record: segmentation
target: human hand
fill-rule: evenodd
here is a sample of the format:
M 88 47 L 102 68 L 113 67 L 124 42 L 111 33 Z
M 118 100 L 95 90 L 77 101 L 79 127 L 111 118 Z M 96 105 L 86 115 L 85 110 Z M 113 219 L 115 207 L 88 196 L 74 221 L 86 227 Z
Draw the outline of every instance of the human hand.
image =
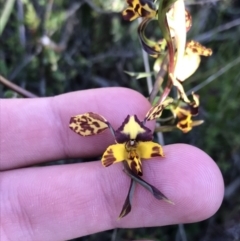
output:
M 52 240 L 65 240 L 118 227 L 125 228 L 155 226 L 195 222 L 208 218 L 216 212 L 222 202 L 224 186 L 222 176 L 218 168 L 209 156 L 197 148 L 183 144 L 172 144 L 164 147 L 165 158 L 155 158 L 149 161 L 143 161 L 144 178 L 164 193 L 176 205 L 171 205 L 162 201 L 157 200 L 143 188 L 138 185 L 135 191 L 131 213 L 122 219 L 117 220 L 129 187 L 130 179 L 123 173 L 121 164 L 116 164 L 104 169 L 99 161 L 75 164 L 40 167 L 26 167 L 53 160 L 80 157 L 88 157 L 101 155 L 108 145 L 114 141 L 109 131 L 90 137 L 82 137 L 73 133 L 68 127 L 70 117 L 79 114 L 92 111 L 103 115 L 115 128 L 119 127 L 126 116 L 136 114 L 142 120 L 151 106 L 146 99 L 137 92 L 122 88 L 104 88 L 70 93 L 51 98 L 0 100 L 0 180 L 1 240 Z M 153 123 L 148 123 L 149 127 L 153 128 Z

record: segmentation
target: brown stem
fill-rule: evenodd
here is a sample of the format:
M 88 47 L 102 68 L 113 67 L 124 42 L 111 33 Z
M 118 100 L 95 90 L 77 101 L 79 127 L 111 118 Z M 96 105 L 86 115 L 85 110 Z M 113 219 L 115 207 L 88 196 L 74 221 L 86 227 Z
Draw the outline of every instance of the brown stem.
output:
M 154 84 L 154 86 L 150 94 L 149 99 L 149 101 L 152 105 L 153 103 L 153 102 L 163 82 L 164 78 L 165 75 L 167 71 L 168 59 L 168 55 L 166 55 L 163 60 L 161 64 L 159 72 L 157 73 L 156 80 Z
M 2 76 L 0 74 L 0 83 L 1 83 L 5 86 L 6 86 L 15 92 L 23 96 L 23 97 L 32 98 L 37 98 L 38 96 L 28 91 L 13 83 L 8 80 Z
M 175 204 L 172 201 L 167 198 L 164 194 L 160 192 L 157 188 L 145 181 L 133 172 L 129 167 L 126 161 L 123 161 L 124 168 L 124 172 L 134 181 L 138 183 L 148 190 L 155 198 L 159 200 L 163 200 L 171 204 Z
M 172 81 L 174 70 L 174 47 L 173 42 L 171 36 L 170 37 L 167 41 L 168 52 L 169 60 L 168 72 L 169 72 L 168 76 L 168 80 L 167 85 L 164 90 L 158 102 L 158 104 L 163 102 L 166 99 L 170 92 L 173 86 L 173 79 Z M 168 29 L 169 34 L 170 32 L 168 24 L 167 19 L 167 17 L 165 15 L 165 24 Z
M 133 195 L 135 188 L 135 184 L 136 184 L 134 180 L 132 178 L 131 181 L 128 193 L 122 209 L 118 219 L 120 219 L 127 215 L 131 210 L 131 206 Z

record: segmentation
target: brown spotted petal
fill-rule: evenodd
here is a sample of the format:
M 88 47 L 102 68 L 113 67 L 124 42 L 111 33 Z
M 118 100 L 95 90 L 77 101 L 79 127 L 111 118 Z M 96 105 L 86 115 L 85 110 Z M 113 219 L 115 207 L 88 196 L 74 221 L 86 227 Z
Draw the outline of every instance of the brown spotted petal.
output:
M 148 141 L 152 140 L 152 133 L 150 129 L 144 126 L 142 122 L 138 119 L 136 115 L 132 116 L 128 115 L 122 124 L 115 132 L 115 136 L 117 143 L 125 143 L 129 141 L 129 140 L 133 140 L 140 141 L 138 140 L 144 141 Z
M 132 21 L 139 17 L 139 14 L 137 12 L 136 13 L 132 7 L 129 7 L 123 11 L 122 14 L 124 20 Z
M 139 142 L 137 146 L 137 150 L 142 159 L 149 159 L 155 157 L 164 157 L 163 150 L 162 146 L 157 143 L 150 141 L 146 141 L 148 142 Z
M 171 98 L 167 98 L 166 100 L 161 103 L 154 106 L 150 109 L 146 115 L 145 120 L 146 121 L 148 121 L 156 119 L 160 117 L 162 113 L 162 112 L 167 106 L 173 102 L 173 99 Z
M 151 0 L 127 0 L 129 7 L 122 12 L 123 18 L 126 20 L 131 21 L 139 17 L 154 18 L 156 15 L 156 8 L 153 1 Z
M 143 175 L 141 159 L 141 156 L 135 151 L 130 151 L 128 154 L 128 158 L 126 160 L 130 169 L 136 174 L 136 175 L 141 176 Z
M 70 129 L 74 131 L 76 133 L 82 136 L 89 136 L 98 134 L 109 128 L 109 124 L 107 120 L 105 118 L 98 114 L 91 112 L 86 113 L 81 115 L 78 115 L 71 117 L 69 125 Z
M 182 60 L 176 74 L 178 80 L 183 81 L 190 77 L 198 68 L 200 64 L 201 60 L 201 55 L 206 57 L 211 55 L 212 54 L 212 50 L 203 46 L 199 43 L 192 40 L 193 41 L 187 42 L 183 59 Z
M 205 56 L 207 57 L 212 55 L 212 50 L 209 48 L 204 47 L 204 46 L 197 42 L 192 40 L 193 41 L 191 41 L 186 44 L 186 48 L 187 48 L 191 49 L 192 52 L 197 54 L 200 55 Z
M 126 159 L 127 158 L 127 154 L 125 146 L 125 144 L 113 144 L 108 147 L 104 153 L 101 160 L 103 166 L 107 167 L 113 164 L 114 163 L 120 162 Z
M 200 99 L 199 95 L 198 95 L 194 93 L 192 93 L 193 101 L 190 103 L 189 107 L 190 105 L 190 109 L 191 115 L 195 116 L 198 115 L 199 109 L 199 103 L 200 105 L 199 97 Z

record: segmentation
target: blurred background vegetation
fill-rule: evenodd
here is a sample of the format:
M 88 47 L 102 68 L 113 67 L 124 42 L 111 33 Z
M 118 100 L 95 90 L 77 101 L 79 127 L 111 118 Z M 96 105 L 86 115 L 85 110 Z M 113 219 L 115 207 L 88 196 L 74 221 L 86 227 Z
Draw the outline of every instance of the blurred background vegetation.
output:
M 0 75 L 4 76 L 12 82 L 38 96 L 52 96 L 71 91 L 112 86 L 123 86 L 135 89 L 147 97 L 148 93 L 146 79 L 137 80 L 125 74 L 123 70 L 138 72 L 144 72 L 144 67 L 141 47 L 137 35 L 138 21 L 128 22 L 122 19 L 121 12 L 126 4 L 124 0 L 73 0 L 69 1 L 57 0 L 0 0 Z M 240 102 L 240 0 L 187 0 L 186 5 L 193 18 L 193 25 L 188 35 L 189 40 L 194 39 L 213 50 L 213 55 L 207 59 L 203 57 L 200 67 L 195 74 L 188 79 L 185 84 L 185 90 L 196 90 L 201 98 L 200 119 L 205 119 L 205 124 L 195 128 L 189 134 L 183 134 L 179 131 L 164 134 L 165 144 L 180 142 L 192 144 L 206 151 L 217 163 L 223 174 L 226 187 L 223 205 L 213 217 L 201 223 L 154 228 L 112 230 L 74 240 L 111 240 L 148 239 L 166 241 L 174 240 L 179 241 L 195 240 L 208 241 L 236 241 L 240 239 Z M 22 97 L 0 83 L 0 98 L 17 98 Z M 153 23 L 147 27 L 147 35 L 155 39 L 160 38 L 161 34 Z M 154 58 L 149 58 L 149 63 L 151 70 L 154 63 Z

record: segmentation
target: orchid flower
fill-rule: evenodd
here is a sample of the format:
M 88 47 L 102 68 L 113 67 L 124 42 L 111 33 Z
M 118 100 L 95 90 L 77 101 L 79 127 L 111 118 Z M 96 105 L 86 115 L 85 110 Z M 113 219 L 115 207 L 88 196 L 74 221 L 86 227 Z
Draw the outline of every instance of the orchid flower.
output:
M 192 115 L 190 110 L 186 108 L 181 107 L 177 107 L 174 111 L 175 115 L 176 114 L 178 121 L 176 125 L 176 127 L 182 131 L 184 133 L 186 133 L 192 130 L 192 128 L 201 124 L 205 121 L 201 120 L 192 120 Z
M 196 71 L 199 66 L 201 61 L 201 57 L 199 56 L 203 56 L 207 57 L 212 55 L 212 50 L 203 46 L 199 43 L 195 41 L 191 40 L 192 41 L 187 42 L 185 49 L 184 57 L 179 65 L 179 68 L 176 74 L 177 79 L 182 82 L 186 80 L 188 78 Z
M 132 21 L 140 17 L 144 18 L 143 19 L 140 24 L 138 28 L 138 34 L 143 48 L 147 53 L 153 57 L 158 57 L 163 51 L 162 43 L 165 47 L 165 42 L 158 41 L 158 42 L 151 40 L 145 36 L 145 30 L 148 24 L 153 20 L 158 20 L 158 5 L 156 1 L 150 0 L 127 0 L 128 7 L 122 12 L 122 15 L 125 20 Z M 168 9 L 169 11 L 166 16 L 167 18 L 167 22 L 171 31 L 172 37 L 176 36 L 177 39 L 178 33 L 181 29 L 176 33 L 175 29 L 179 29 L 179 23 L 176 27 L 176 23 L 179 22 L 179 18 L 175 22 L 174 17 L 180 11 L 174 11 L 175 8 L 170 8 L 166 0 L 164 0 L 163 6 L 164 10 Z M 184 25 L 187 31 L 190 27 L 190 23 L 189 18 L 190 14 L 186 11 L 184 18 L 183 16 Z M 173 5 L 180 5 L 178 2 L 183 0 L 170 0 L 171 4 L 176 1 Z M 186 25 L 185 22 L 185 18 L 186 16 Z
M 138 33 L 143 49 L 150 55 L 154 57 L 156 57 L 160 54 L 161 50 L 161 48 L 159 44 L 149 39 L 145 36 L 145 30 L 149 22 L 157 18 L 157 7 L 154 1 L 150 0 L 127 0 L 128 5 L 129 5 L 122 13 L 123 18 L 126 20 L 130 21 L 134 20 L 139 17 L 142 17 L 143 19 L 138 28 Z
M 165 88 L 162 92 L 159 102 L 163 101 L 169 94 L 174 85 L 177 89 L 178 93 L 178 97 L 186 103 L 191 105 L 195 105 L 188 97 L 185 92 L 182 82 L 194 73 L 197 69 L 199 65 L 201 60 L 200 55 L 206 56 L 210 56 L 212 54 L 212 50 L 201 45 L 201 44 L 194 41 L 190 41 L 186 43 L 186 34 L 192 26 L 192 19 L 190 14 L 185 8 L 183 0 L 178 0 L 174 2 L 171 8 L 166 14 L 167 16 L 165 17 L 158 12 L 160 28 L 164 29 L 164 23 L 169 25 L 163 31 L 165 35 L 165 39 L 167 43 L 168 59 L 168 80 L 167 84 Z M 156 95 L 163 81 L 163 78 L 166 73 L 167 68 L 162 56 L 159 56 L 159 60 L 156 61 L 154 67 L 155 70 L 158 74 L 151 94 L 150 95 L 150 100 L 152 101 Z M 162 6 L 162 13 L 166 12 Z
M 109 146 L 103 154 L 101 161 L 103 166 L 107 167 L 115 163 L 122 162 L 124 166 L 124 170 L 127 175 L 131 177 L 131 181 L 129 191 L 121 212 L 119 218 L 126 216 L 131 210 L 131 201 L 135 184 L 135 182 L 139 183 L 153 194 L 155 198 L 172 203 L 169 199 L 156 188 L 139 177 L 143 175 L 142 164 L 142 159 L 146 160 L 155 157 L 164 157 L 162 146 L 152 141 L 153 137 L 153 134 L 150 129 L 145 126 L 146 121 L 153 120 L 160 117 L 164 108 L 171 104 L 173 100 L 170 98 L 164 102 L 151 108 L 146 115 L 144 120 L 140 121 L 136 115 L 127 116 L 120 127 L 116 130 L 114 130 L 109 122 L 102 116 L 98 114 L 90 112 L 72 117 L 71 116 L 69 127 L 76 133 L 82 136 L 89 136 L 99 134 L 109 128 L 114 137 L 116 143 Z
M 201 120 L 192 120 L 192 116 L 193 117 L 198 115 L 198 110 L 200 102 L 199 101 L 199 96 L 194 93 L 192 93 L 192 99 L 193 99 L 190 104 L 188 104 L 184 102 L 179 100 L 175 100 L 169 105 L 167 109 L 171 111 L 172 115 L 169 117 L 157 120 L 162 124 L 154 130 L 157 132 L 167 132 L 172 131 L 176 129 L 180 129 L 183 133 L 186 133 L 193 129 L 192 128 L 201 124 L 205 121 Z

